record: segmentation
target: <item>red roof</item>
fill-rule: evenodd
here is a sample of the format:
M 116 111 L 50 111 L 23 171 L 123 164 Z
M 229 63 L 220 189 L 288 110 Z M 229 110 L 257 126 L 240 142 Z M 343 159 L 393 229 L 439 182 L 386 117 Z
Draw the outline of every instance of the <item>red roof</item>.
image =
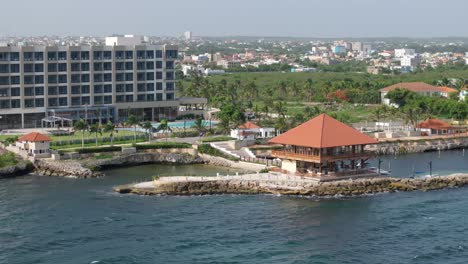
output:
M 19 142 L 25 141 L 32 142 L 52 141 L 49 137 L 37 132 L 33 132 L 19 138 L 18 141 Z
M 441 120 L 431 118 L 419 123 L 417 126 L 418 128 L 437 129 L 446 129 L 451 128 L 451 125 L 446 122 L 445 122 Z
M 427 84 L 423 82 L 402 82 L 404 83 L 400 83 L 386 87 L 379 91 L 386 92 L 392 91 L 399 88 L 402 89 L 406 89 L 417 93 L 420 92 L 442 92 L 445 90 L 442 88 Z
M 451 93 L 454 92 L 459 92 L 455 89 L 450 87 L 445 86 L 443 87 L 437 87 L 439 88 L 441 92 Z
M 286 145 L 291 145 L 318 148 L 326 148 L 344 146 L 374 144 L 378 143 L 374 138 L 362 133 L 351 127 L 342 123 L 335 119 L 325 114 L 322 114 L 272 139 L 268 142 Z
M 261 128 L 261 127 L 252 122 L 249 121 L 245 123 L 244 124 L 239 126 L 240 129 L 257 129 Z

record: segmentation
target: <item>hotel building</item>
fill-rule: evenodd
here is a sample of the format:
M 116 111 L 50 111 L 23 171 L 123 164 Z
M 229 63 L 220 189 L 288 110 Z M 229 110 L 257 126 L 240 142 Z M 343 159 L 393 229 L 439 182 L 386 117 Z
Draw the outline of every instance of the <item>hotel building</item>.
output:
M 115 122 L 125 121 L 129 115 L 134 115 L 143 120 L 157 121 L 163 118 L 175 119 L 181 104 L 202 103 L 206 101 L 193 98 L 196 102 L 190 102 L 190 98 L 185 98 L 183 103 L 176 97 L 175 72 L 175 61 L 178 55 L 178 47 L 171 45 L 149 45 L 142 43 L 140 38 L 129 36 L 107 38 L 104 46 L 83 45 L 79 46 L 8 46 L 0 47 L 0 129 L 41 127 L 41 119 L 52 117 L 66 118 L 73 120 L 86 119 L 89 123 L 111 120 Z

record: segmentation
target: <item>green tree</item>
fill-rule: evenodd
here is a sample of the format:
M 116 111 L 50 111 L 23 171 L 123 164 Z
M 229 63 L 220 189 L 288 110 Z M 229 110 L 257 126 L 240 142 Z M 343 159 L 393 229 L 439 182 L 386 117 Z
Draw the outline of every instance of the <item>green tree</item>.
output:
M 204 132 L 205 128 L 205 125 L 202 118 L 198 117 L 194 122 L 194 125 L 193 126 L 198 133 L 200 133 Z
M 104 125 L 103 130 L 104 133 L 109 133 L 111 141 L 111 146 L 113 146 L 114 136 L 115 129 L 115 125 L 110 121 L 109 121 Z
M 100 124 L 94 124 L 89 127 L 89 132 L 90 134 L 94 134 L 95 136 L 95 145 L 98 146 L 98 135 L 102 135 L 102 130 L 100 126 L 98 125 Z
M 82 149 L 83 147 L 84 149 L 84 136 L 85 132 L 88 128 L 88 126 L 86 122 L 82 119 L 81 119 L 75 123 L 73 127 L 75 131 L 77 131 L 81 132 Z
M 134 143 L 136 143 L 136 129 L 138 125 L 139 122 L 138 121 L 137 117 L 133 115 L 128 116 L 127 125 L 133 127 L 134 137 Z
M 151 142 L 152 133 L 151 133 L 153 129 L 153 126 L 151 122 L 147 121 L 143 123 L 142 122 L 141 127 L 146 130 L 148 137 L 148 141 Z

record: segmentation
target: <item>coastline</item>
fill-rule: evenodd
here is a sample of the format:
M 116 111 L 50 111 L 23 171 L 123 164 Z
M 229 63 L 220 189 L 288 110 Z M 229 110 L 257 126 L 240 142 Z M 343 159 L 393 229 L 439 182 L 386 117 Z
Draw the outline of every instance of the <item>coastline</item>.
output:
M 444 176 L 421 178 L 395 178 L 389 177 L 369 178 L 365 178 L 353 180 L 344 180 L 329 182 L 319 182 L 309 178 L 272 173 L 265 173 L 261 174 L 256 174 L 236 176 L 204 177 L 163 177 L 155 181 L 119 186 L 114 187 L 114 191 L 119 193 L 126 194 L 130 193 L 141 195 L 201 195 L 224 194 L 264 194 L 287 195 L 310 196 L 318 197 L 341 196 L 356 196 L 386 192 L 411 191 L 427 191 L 463 187 L 468 185 L 468 174 L 456 174 Z

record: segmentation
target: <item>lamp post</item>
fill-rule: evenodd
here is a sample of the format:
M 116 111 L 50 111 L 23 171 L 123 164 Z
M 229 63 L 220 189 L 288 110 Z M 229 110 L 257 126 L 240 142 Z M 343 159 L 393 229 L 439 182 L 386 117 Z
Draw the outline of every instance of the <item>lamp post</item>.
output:
M 432 161 L 430 161 L 429 164 L 429 175 L 432 176 Z

